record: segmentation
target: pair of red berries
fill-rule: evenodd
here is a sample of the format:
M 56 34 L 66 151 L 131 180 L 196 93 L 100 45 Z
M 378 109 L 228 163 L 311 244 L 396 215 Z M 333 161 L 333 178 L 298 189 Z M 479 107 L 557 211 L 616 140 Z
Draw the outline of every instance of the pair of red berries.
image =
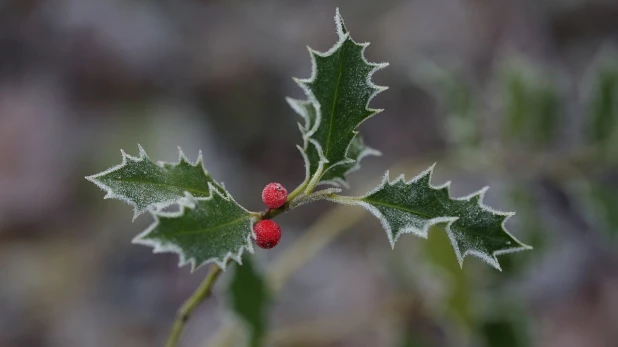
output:
M 256 237 L 255 241 L 258 246 L 262 248 L 269 249 L 277 245 L 281 237 L 281 230 L 278 224 L 269 219 L 263 219 L 254 224 L 253 229 Z M 276 209 L 282 207 L 287 200 L 287 191 L 280 183 L 270 183 L 262 190 L 262 200 L 269 209 Z

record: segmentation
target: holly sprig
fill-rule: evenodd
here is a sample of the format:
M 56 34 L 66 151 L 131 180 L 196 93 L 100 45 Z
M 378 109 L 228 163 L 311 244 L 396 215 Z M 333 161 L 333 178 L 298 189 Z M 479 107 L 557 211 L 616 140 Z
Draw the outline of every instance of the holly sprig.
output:
M 374 96 L 388 88 L 372 83 L 372 75 L 389 64 L 368 62 L 363 54 L 369 44 L 353 41 L 337 9 L 335 17 L 338 40 L 326 53 L 309 49 L 312 65 L 311 78 L 295 80 L 305 93 L 306 100 L 287 99 L 292 109 L 302 117 L 303 122 L 298 124 L 304 142 L 298 148 L 304 160 L 306 170 L 305 179 L 289 193 L 277 184 L 266 186 L 262 197 L 268 208 L 261 212 L 249 211 L 236 202 L 229 192 L 204 169 L 201 152 L 195 162 L 190 162 L 181 149 L 177 163 L 153 162 L 139 145 L 139 155 L 135 157 L 122 152 L 122 163 L 98 174 L 85 177 L 107 192 L 105 198 L 121 199 L 134 207 L 134 218 L 147 211 L 153 216 L 154 222 L 134 239 L 134 243 L 152 246 L 155 252 L 173 252 L 179 255 L 179 266 L 190 264 L 192 271 L 208 263 L 214 264 L 205 282 L 184 307 L 188 307 L 176 321 L 168 346 L 174 346 L 185 321 L 200 301 L 206 298 L 217 276 L 232 260 L 240 264 L 245 250 L 254 254 L 252 239 L 262 248 L 273 248 L 281 236 L 281 230 L 272 218 L 308 203 L 323 200 L 365 208 L 380 221 L 393 248 L 400 235 L 410 233 L 426 238 L 431 225 L 443 224 L 461 266 L 467 255 L 476 256 L 499 270 L 498 255 L 531 248 L 519 241 L 506 230 L 504 223 L 513 214 L 496 211 L 482 203 L 486 188 L 463 198 L 451 198 L 448 183 L 440 186 L 431 185 L 433 166 L 406 182 L 403 176 L 390 180 L 388 170 L 379 186 L 366 194 L 358 197 L 340 195 L 342 187 L 347 187 L 346 176 L 359 168 L 361 159 L 381 153 L 366 145 L 358 130 L 361 123 L 381 112 L 368 106 Z M 170 212 L 165 209 L 176 204 L 178 211 Z M 321 185 L 332 186 L 321 190 L 316 189 Z

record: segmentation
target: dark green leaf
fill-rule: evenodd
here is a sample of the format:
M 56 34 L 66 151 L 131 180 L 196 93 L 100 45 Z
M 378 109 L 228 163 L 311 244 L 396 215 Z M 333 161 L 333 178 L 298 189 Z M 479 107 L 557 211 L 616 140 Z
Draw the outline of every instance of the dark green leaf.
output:
M 267 328 L 267 310 L 269 299 L 269 293 L 265 282 L 262 276 L 257 270 L 249 257 L 244 257 L 242 265 L 236 266 L 229 290 L 232 309 L 246 324 L 250 333 L 249 337 L 249 346 L 254 347 L 258 347 L 262 345 L 262 340 Z
M 202 158 L 201 151 L 195 164 L 190 163 L 179 147 L 179 161 L 175 163 L 155 163 L 150 160 L 143 148 L 139 146 L 139 157 L 131 156 L 122 151 L 122 163 L 98 174 L 85 177 L 107 192 L 105 198 L 112 198 L 122 200 L 134 207 L 134 218 L 150 208 L 160 209 L 175 203 L 187 192 L 198 198 L 210 197 L 209 183 L 224 191 L 202 167 Z
M 155 253 L 164 252 L 173 252 L 179 254 L 180 258 L 179 267 L 190 262 L 193 270 L 207 263 L 214 262 L 224 269 L 229 258 L 239 261 L 244 249 L 253 252 L 251 240 L 253 220 L 254 216 L 233 200 L 229 194 L 222 193 L 213 184 L 209 184 L 210 197 L 202 198 L 194 197 L 187 193 L 186 197 L 179 199 L 180 211 L 170 213 L 158 211 L 151 211 L 156 221 L 146 230 L 134 239 L 134 243 L 152 246 Z
M 308 79 L 297 81 L 310 99 L 306 102 L 289 99 L 292 107 L 305 118 L 305 124 L 300 126 L 305 142 L 303 148 L 308 159 L 309 171 L 311 178 L 318 170 L 321 161 L 324 165 L 323 175 L 336 166 L 349 164 L 347 168 L 341 168 L 337 172 L 329 174 L 329 178 L 322 183 L 345 183 L 344 176 L 360 158 L 354 156 L 352 146 L 357 133 L 357 128 L 362 122 L 381 111 L 376 109 L 367 108 L 370 100 L 378 93 L 386 89 L 371 83 L 372 73 L 388 65 L 369 63 L 363 55 L 368 43 L 360 44 L 351 39 L 338 10 L 335 18 L 339 40 L 329 51 L 322 53 L 310 50 L 313 66 L 312 76 Z M 363 142 L 360 138 L 355 146 Z
M 353 205 L 360 205 L 368 210 L 380 220 L 393 247 L 400 234 L 411 233 L 427 239 L 428 228 L 436 224 L 446 224 L 445 228 L 453 246 L 460 266 L 467 255 L 474 255 L 500 270 L 496 256 L 500 254 L 530 249 L 508 233 L 504 226 L 505 221 L 513 214 L 496 211 L 484 205 L 482 201 L 486 188 L 466 197 L 454 199 L 449 196 L 448 184 L 434 188 L 430 183 L 433 166 L 407 183 L 402 176 L 391 182 L 387 172 L 381 184 L 372 191 L 361 197 L 355 198 L 335 196 L 330 199 L 336 202 Z

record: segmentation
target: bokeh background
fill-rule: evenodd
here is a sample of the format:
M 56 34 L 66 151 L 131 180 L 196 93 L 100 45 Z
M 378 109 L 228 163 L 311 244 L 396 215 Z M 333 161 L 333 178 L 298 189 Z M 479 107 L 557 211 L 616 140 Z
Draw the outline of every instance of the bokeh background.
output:
M 385 169 L 411 177 L 437 161 L 434 184 L 452 180 L 452 194 L 457 197 L 491 185 L 485 201 L 498 209 L 518 212 L 508 223 L 509 230 L 535 250 L 501 256 L 502 273 L 471 257 L 460 270 L 445 233 L 437 228 L 426 241 L 411 235 L 402 237 L 392 251 L 378 221 L 350 207 L 335 207 L 327 201 L 304 207 L 279 219 L 285 232 L 281 244 L 271 251 L 256 250 L 255 260 L 278 283 L 270 311 L 267 346 L 593 346 L 618 346 L 618 168 L 618 59 L 613 48 L 618 39 L 618 3 L 614 0 L 393 0 L 373 1 L 43 0 L 1 0 L 0 5 L 0 347 L 162 346 L 177 308 L 192 292 L 208 271 L 179 268 L 174 254 L 152 255 L 150 248 L 131 244 L 131 239 L 152 221 L 146 214 L 131 224 L 132 209 L 119 201 L 102 199 L 104 193 L 83 178 L 120 162 L 120 148 L 134 155 L 140 142 L 152 158 L 175 162 L 179 145 L 192 160 L 201 148 L 207 169 L 248 209 L 261 210 L 260 191 L 266 183 L 277 180 L 291 189 L 303 179 L 304 167 L 295 145 L 301 142 L 296 116 L 283 99 L 303 96 L 290 77 L 308 77 L 311 67 L 305 45 L 325 51 L 337 40 L 332 19 L 338 5 L 355 40 L 373 42 L 366 52 L 370 61 L 389 61 L 391 66 L 375 74 L 374 81 L 391 88 L 374 99 L 371 105 L 386 111 L 361 126 L 366 142 L 385 154 L 363 160 L 363 169 L 351 176 L 351 194 L 359 194 L 379 181 Z M 224 273 L 212 296 L 192 317 L 181 340 L 181 346 L 230 346 L 241 329 L 227 311 L 226 287 L 230 274 Z M 312 249 L 303 253 L 300 239 Z

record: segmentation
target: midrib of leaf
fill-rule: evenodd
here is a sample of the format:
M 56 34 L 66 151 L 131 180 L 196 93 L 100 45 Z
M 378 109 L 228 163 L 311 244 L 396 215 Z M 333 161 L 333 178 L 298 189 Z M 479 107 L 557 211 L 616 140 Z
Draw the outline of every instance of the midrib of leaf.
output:
M 249 217 L 245 216 L 236 219 L 232 221 L 222 224 L 208 228 L 196 230 L 179 231 L 179 232 L 174 233 L 174 235 L 178 235 L 195 234 L 204 233 L 208 232 L 221 228 L 237 223 L 242 220 L 247 218 Z
M 329 122 L 329 129 L 327 137 L 325 155 L 328 159 L 328 154 L 330 150 L 330 142 L 332 137 L 332 133 L 334 120 L 334 116 L 336 108 L 339 88 L 340 88 L 340 84 L 343 71 L 342 64 L 343 66 L 343 58 L 345 54 L 345 43 L 347 40 L 342 44 L 341 53 L 339 57 L 339 71 L 337 83 L 332 107 L 331 108 L 331 112 Z
M 399 206 L 377 201 L 364 198 L 362 200 L 369 203 L 377 205 L 379 205 L 396 209 L 421 216 L 430 219 L 435 218 L 419 212 L 414 210 Z M 449 217 L 450 219 L 450 216 L 442 216 L 445 217 Z
M 395 205 L 390 204 L 368 199 L 361 199 L 364 201 L 375 205 L 379 205 L 400 210 L 406 212 L 418 215 L 425 218 L 430 219 L 443 217 L 450 218 L 461 218 L 456 216 L 438 216 L 432 217 L 414 210 Z M 466 228 L 465 230 L 470 233 L 495 240 L 499 240 L 496 238 L 491 238 L 486 234 L 478 233 L 471 229 Z
M 122 182 L 140 183 L 153 185 L 171 187 L 180 188 L 190 192 L 193 192 L 203 194 L 210 196 L 210 192 L 206 191 L 202 191 L 197 189 L 186 187 L 178 185 L 169 184 L 152 182 L 139 180 L 131 179 L 109 179 L 109 181 Z

